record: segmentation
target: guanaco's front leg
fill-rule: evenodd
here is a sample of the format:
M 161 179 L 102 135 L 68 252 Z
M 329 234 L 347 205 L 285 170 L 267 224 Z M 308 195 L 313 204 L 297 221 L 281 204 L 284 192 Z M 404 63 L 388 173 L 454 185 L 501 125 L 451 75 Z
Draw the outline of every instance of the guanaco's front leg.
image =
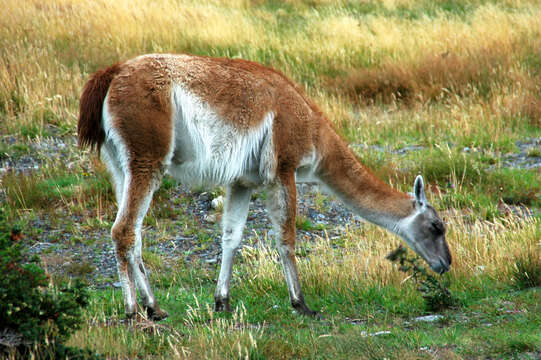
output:
M 274 184 L 271 188 L 271 193 L 268 202 L 268 208 L 275 231 L 276 235 L 276 244 L 279 252 L 288 289 L 291 303 L 295 310 L 304 315 L 313 316 L 317 315 L 317 312 L 312 310 L 306 305 L 301 288 L 295 256 L 296 229 L 295 225 L 296 213 L 296 189 L 294 172 L 280 175 L 279 181 Z
M 220 272 L 215 293 L 215 311 L 231 311 L 229 300 L 229 287 L 232 271 L 234 256 L 241 242 L 243 231 L 247 216 L 251 192 L 251 189 L 238 185 L 232 185 L 227 190 L 222 221 L 223 234 L 222 235 L 222 258 Z

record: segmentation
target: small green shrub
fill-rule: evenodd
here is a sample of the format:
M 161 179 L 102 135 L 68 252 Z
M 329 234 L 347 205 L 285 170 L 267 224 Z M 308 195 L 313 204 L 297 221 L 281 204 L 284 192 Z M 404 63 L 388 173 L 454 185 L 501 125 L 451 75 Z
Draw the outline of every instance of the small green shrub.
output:
M 440 282 L 423 267 L 417 263 L 418 258 L 408 256 L 407 251 L 404 247 L 400 246 L 386 257 L 388 260 L 399 263 L 399 270 L 406 273 L 412 272 L 411 276 L 419 285 L 418 289 L 422 296 L 425 302 L 425 307 L 428 312 L 437 312 L 456 305 L 457 301 L 448 288 L 449 284 Z
M 310 231 L 317 230 L 324 230 L 325 226 L 322 224 L 315 224 L 310 221 L 307 217 L 302 215 L 298 215 L 296 218 L 296 228 L 299 229 L 310 232 Z
M 80 281 L 72 285 L 62 285 L 57 288 L 49 287 L 49 278 L 39 266 L 39 260 L 38 256 L 29 257 L 24 251 L 18 231 L 9 232 L 7 225 L 2 218 L 2 211 L 0 207 L 0 272 L 2 276 L 0 280 L 0 357 L 6 355 L 18 359 L 34 357 L 40 359 L 79 359 L 98 358 L 91 351 L 66 347 L 64 343 L 74 331 L 80 328 L 82 321 L 82 308 L 88 304 L 88 295 L 85 287 Z

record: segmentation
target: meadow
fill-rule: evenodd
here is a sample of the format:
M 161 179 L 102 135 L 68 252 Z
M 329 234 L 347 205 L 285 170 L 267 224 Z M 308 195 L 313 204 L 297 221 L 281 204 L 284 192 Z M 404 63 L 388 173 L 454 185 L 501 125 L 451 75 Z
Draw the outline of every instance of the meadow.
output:
M 442 277 L 456 300 L 451 307 L 439 310 L 436 322 L 414 321 L 417 317 L 431 313 L 418 290 L 418 284 L 384 257 L 401 242 L 396 236 L 367 223 L 333 224 L 308 241 L 300 241 L 297 255 L 302 285 L 308 305 L 321 311 L 325 319 L 311 319 L 292 313 L 278 257 L 265 228 L 245 233 L 245 246 L 236 259 L 232 288 L 233 314 L 214 313 L 211 308 L 218 264 L 193 257 L 177 257 L 152 249 L 143 253 L 159 300 L 171 317 L 160 323 L 124 321 L 121 290 L 95 284 L 117 281 L 90 274 L 97 269 L 80 265 L 56 275 L 55 280 L 84 275 L 93 280 L 91 303 L 85 313 L 86 325 L 69 339 L 72 346 L 88 347 L 111 358 L 237 358 L 428 359 L 541 358 L 541 54 L 541 4 L 535 0 L 370 0 L 356 1 L 298 0 L 276 1 L 95 0 L 3 0 L 0 21 L 0 165 L 0 209 L 14 226 L 21 228 L 30 247 L 43 243 L 51 245 L 43 255 L 59 263 L 72 246 L 82 244 L 97 251 L 110 242 L 108 236 L 117 208 L 105 168 L 91 152 L 76 147 L 78 101 L 83 84 L 96 69 L 148 52 L 186 53 L 249 59 L 274 67 L 301 85 L 351 144 L 362 161 L 391 186 L 410 192 L 416 175 L 422 173 L 428 186 L 427 196 L 447 224 L 447 237 L 454 259 L 451 271 Z M 150 244 L 167 243 L 180 234 L 193 234 L 202 244 L 219 242 L 219 225 L 208 232 L 201 231 L 199 221 L 181 212 L 194 201 L 166 178 L 145 221 L 145 232 L 152 235 Z M 322 212 L 330 199 L 316 193 L 315 202 Z M 308 219 L 298 222 L 298 230 L 314 230 Z M 224 191 L 219 188 L 207 190 L 216 196 Z M 326 235 L 339 226 L 339 236 Z M 266 196 L 263 190 L 253 198 Z

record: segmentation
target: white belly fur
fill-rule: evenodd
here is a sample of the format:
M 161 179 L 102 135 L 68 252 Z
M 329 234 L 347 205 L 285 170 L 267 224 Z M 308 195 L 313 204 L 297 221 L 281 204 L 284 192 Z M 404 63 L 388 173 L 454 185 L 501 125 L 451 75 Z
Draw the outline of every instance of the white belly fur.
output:
M 200 185 L 204 184 L 219 185 L 225 185 L 240 181 L 248 181 L 258 183 L 268 183 L 275 174 L 275 164 L 272 140 L 272 126 L 275 114 L 269 112 L 258 126 L 247 130 L 236 128 L 222 119 L 218 114 L 205 103 L 180 85 L 175 85 L 172 90 L 173 120 L 174 125 L 172 154 L 166 158 L 171 159 L 168 170 L 171 175 L 182 183 L 189 185 Z

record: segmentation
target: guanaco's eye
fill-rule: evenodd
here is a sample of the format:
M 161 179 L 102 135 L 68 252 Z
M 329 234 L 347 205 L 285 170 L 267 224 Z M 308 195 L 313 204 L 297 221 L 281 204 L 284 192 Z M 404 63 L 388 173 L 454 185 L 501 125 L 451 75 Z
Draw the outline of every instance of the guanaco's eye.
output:
M 443 223 L 439 221 L 435 221 L 431 223 L 431 228 L 432 232 L 436 234 L 436 235 L 440 235 L 444 233 L 445 232 L 445 228 Z

